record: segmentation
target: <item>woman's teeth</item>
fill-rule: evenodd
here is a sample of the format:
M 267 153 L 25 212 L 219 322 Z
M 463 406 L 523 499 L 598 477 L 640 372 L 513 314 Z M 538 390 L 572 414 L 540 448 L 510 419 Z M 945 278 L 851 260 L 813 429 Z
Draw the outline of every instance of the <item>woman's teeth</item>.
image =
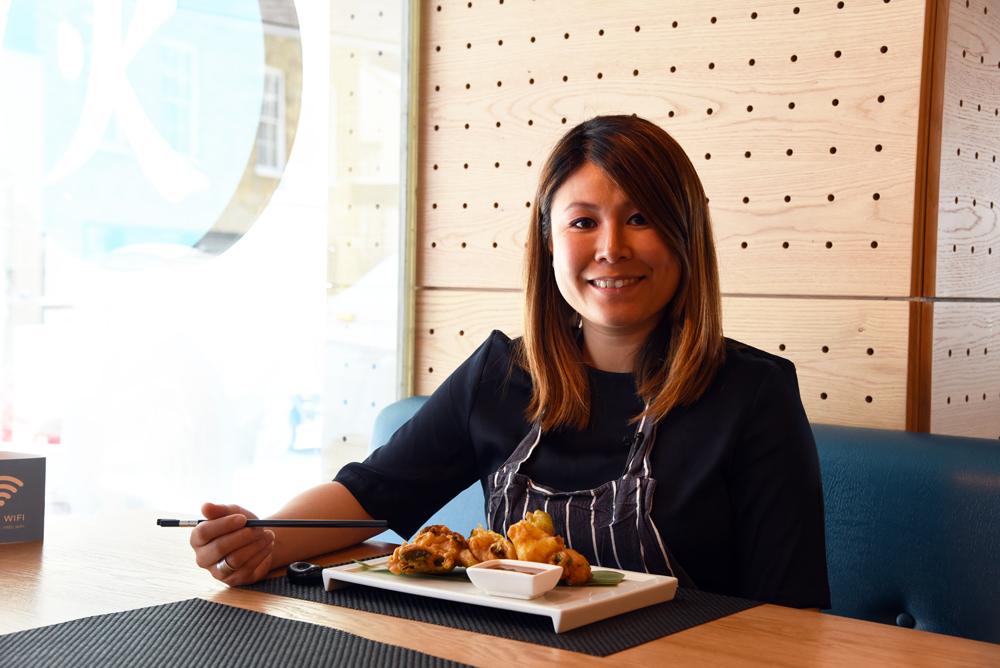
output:
M 630 278 L 626 279 L 595 279 L 590 282 L 598 288 L 621 288 L 638 282 L 640 278 Z

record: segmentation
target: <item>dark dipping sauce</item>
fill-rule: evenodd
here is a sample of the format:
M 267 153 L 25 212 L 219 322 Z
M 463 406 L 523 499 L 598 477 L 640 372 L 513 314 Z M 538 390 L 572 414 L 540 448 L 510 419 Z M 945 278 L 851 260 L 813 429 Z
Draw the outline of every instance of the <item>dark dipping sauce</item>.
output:
M 531 575 L 536 575 L 545 572 L 545 569 L 535 568 L 520 565 L 500 564 L 496 564 L 485 567 L 486 569 L 507 571 Z

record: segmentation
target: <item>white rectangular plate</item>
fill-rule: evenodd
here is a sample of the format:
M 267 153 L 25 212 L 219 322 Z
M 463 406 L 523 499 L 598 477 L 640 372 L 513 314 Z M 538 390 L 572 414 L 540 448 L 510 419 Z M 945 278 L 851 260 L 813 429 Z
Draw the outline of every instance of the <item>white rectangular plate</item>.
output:
M 626 571 L 624 580 L 615 586 L 558 586 L 539 598 L 524 600 L 489 595 L 478 589 L 468 580 L 455 577 L 421 576 L 399 576 L 386 572 L 376 572 L 356 563 L 323 569 L 323 580 L 326 591 L 335 588 L 337 581 L 352 583 L 435 598 L 550 617 L 556 634 L 633 610 L 673 599 L 679 582 L 673 577 Z M 378 569 L 385 567 L 388 556 L 364 562 L 371 568 Z

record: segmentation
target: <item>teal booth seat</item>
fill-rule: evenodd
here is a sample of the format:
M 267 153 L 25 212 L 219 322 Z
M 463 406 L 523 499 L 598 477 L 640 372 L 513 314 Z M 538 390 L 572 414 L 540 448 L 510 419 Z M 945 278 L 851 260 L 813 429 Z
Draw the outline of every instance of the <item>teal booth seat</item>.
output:
M 829 613 L 1000 643 L 1000 441 L 823 425 L 813 425 L 824 485 L 827 553 L 832 602 Z M 484 521 L 483 492 L 478 481 L 443 507 L 427 523 L 444 524 L 467 535 L 472 528 Z M 413 396 L 386 407 L 376 418 L 372 444 L 382 445 L 427 399 Z M 395 533 L 387 532 L 381 539 L 401 541 Z

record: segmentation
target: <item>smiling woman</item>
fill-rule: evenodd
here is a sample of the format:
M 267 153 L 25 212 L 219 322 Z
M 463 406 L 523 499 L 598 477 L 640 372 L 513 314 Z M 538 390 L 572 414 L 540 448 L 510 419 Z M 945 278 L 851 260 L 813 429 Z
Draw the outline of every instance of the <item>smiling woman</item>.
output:
M 277 517 L 381 518 L 398 534 L 411 536 L 445 503 L 478 479 L 486 496 L 486 528 L 514 540 L 528 509 L 543 509 L 551 519 L 553 533 L 593 565 L 676 577 L 682 586 L 800 607 L 828 607 L 821 485 L 814 442 L 799 396 L 792 363 L 721 336 L 717 271 L 705 194 L 690 162 L 673 139 L 652 122 L 629 116 L 596 117 L 572 129 L 557 145 L 541 174 L 529 239 L 526 335 L 513 341 L 497 331 L 438 388 L 417 413 L 365 461 L 342 467 L 334 482 L 309 489 L 288 503 Z M 242 507 L 205 505 L 209 518 L 192 533 L 198 563 L 231 585 L 262 577 L 260 563 L 276 565 L 342 547 L 359 536 L 339 534 L 301 536 L 278 529 L 273 544 L 242 529 Z M 236 573 L 215 566 L 227 556 Z
M 626 115 L 593 118 L 568 132 L 556 146 L 541 173 L 527 249 L 526 322 L 523 363 L 530 368 L 535 381 L 529 413 L 547 429 L 564 424 L 582 428 L 588 423 L 589 388 L 577 360 L 579 345 L 568 323 L 579 324 L 583 332 L 583 360 L 602 371 L 636 372 L 642 394 L 649 398 L 649 415 L 660 418 L 676 405 L 696 400 L 720 366 L 723 356 L 718 272 L 706 197 L 697 173 L 681 147 L 664 130 L 646 120 Z
M 631 371 L 634 356 L 660 319 L 663 310 L 675 294 L 680 278 L 679 264 L 661 235 L 601 168 L 588 161 L 569 177 L 553 197 L 550 245 L 556 284 L 569 305 L 579 314 L 584 334 L 583 356 L 586 362 L 601 370 L 623 372 Z

